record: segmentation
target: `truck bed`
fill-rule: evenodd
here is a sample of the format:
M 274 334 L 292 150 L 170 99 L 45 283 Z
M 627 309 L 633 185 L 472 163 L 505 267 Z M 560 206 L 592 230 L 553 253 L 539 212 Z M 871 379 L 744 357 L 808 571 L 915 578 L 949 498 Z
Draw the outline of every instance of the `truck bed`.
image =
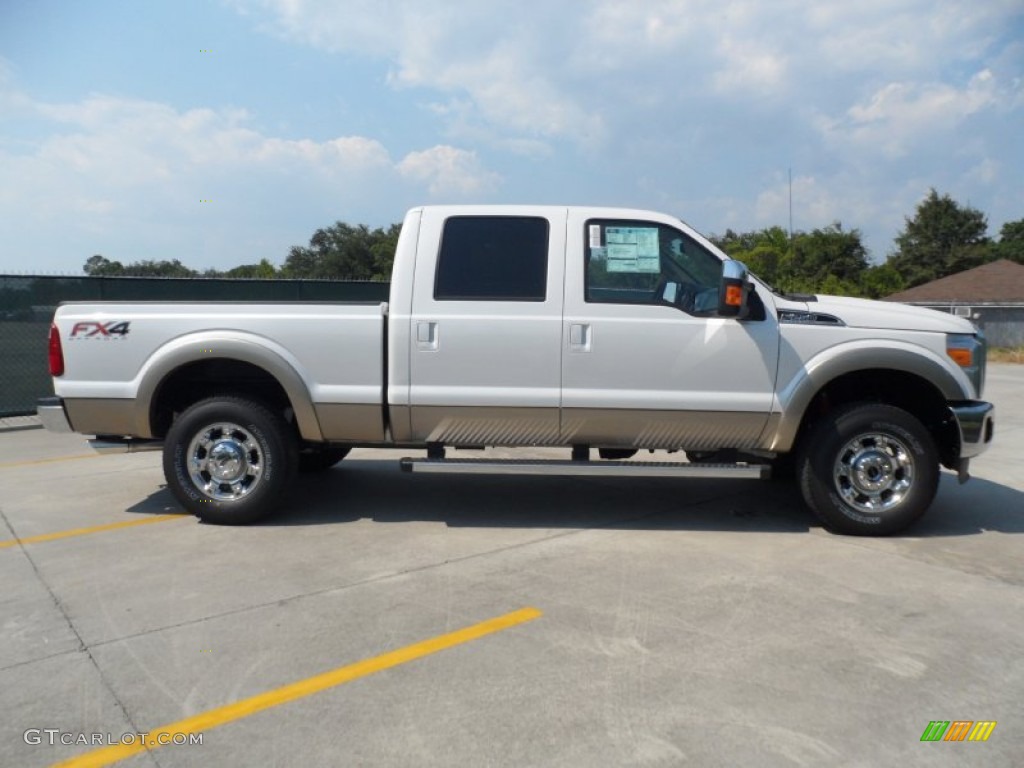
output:
M 280 379 L 287 391 L 289 381 L 304 385 L 321 426 L 319 438 L 331 439 L 335 427 L 342 419 L 361 425 L 356 432 L 346 430 L 346 439 L 382 440 L 386 305 L 377 303 L 325 304 L 262 303 L 67 303 L 58 309 L 55 319 L 64 340 L 65 365 L 76 372 L 74 378 L 55 378 L 55 393 L 65 399 L 73 426 L 78 431 L 147 435 L 148 414 L 137 413 L 135 402 L 149 399 L 142 389 L 160 386 L 160 369 L 173 370 L 184 364 L 199 365 L 224 355 L 230 346 L 232 354 Z M 90 422 L 102 419 L 103 428 L 89 430 Z

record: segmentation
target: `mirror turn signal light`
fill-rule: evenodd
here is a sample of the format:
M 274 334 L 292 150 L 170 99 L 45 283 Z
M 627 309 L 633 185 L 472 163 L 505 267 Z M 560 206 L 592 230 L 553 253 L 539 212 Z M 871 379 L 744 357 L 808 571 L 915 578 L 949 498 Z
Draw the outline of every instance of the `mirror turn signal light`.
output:
M 744 287 L 741 285 L 726 285 L 725 302 L 728 306 L 737 307 L 742 306 L 743 302 Z

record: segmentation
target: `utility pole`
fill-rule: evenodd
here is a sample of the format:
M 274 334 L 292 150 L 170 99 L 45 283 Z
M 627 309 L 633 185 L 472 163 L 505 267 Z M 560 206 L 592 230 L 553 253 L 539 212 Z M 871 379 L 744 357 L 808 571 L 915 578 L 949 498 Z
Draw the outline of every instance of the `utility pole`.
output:
M 788 170 L 789 194 L 789 237 L 790 255 L 793 256 L 793 219 L 792 196 L 792 170 L 790 166 Z

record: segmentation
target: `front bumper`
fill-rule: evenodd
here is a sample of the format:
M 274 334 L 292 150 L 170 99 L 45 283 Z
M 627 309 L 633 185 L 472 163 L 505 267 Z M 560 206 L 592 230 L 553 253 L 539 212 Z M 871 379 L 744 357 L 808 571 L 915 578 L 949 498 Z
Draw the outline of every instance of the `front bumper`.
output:
M 61 397 L 52 396 L 41 398 L 37 401 L 37 413 L 43 426 L 49 431 L 59 433 L 70 433 L 74 431 L 71 426 Z
M 994 407 L 991 403 L 980 401 L 962 401 L 949 404 L 960 431 L 959 456 L 961 460 L 973 458 L 987 450 L 992 440 L 994 432 Z

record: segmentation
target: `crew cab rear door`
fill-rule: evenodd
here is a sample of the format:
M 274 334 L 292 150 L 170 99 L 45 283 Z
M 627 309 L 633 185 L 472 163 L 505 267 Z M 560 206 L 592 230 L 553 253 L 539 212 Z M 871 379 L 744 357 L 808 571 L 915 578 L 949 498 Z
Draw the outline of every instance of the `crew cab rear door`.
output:
M 743 321 L 716 317 L 721 261 L 695 234 L 675 219 L 639 212 L 570 209 L 567 234 L 563 376 L 562 440 L 567 442 L 611 447 L 713 449 L 722 447 L 753 448 L 767 423 L 772 406 L 779 348 L 779 332 L 770 295 L 751 295 L 752 315 Z
M 455 445 L 550 444 L 558 440 L 566 209 L 506 206 L 483 209 L 425 208 L 420 224 L 411 315 L 409 415 L 411 441 Z

